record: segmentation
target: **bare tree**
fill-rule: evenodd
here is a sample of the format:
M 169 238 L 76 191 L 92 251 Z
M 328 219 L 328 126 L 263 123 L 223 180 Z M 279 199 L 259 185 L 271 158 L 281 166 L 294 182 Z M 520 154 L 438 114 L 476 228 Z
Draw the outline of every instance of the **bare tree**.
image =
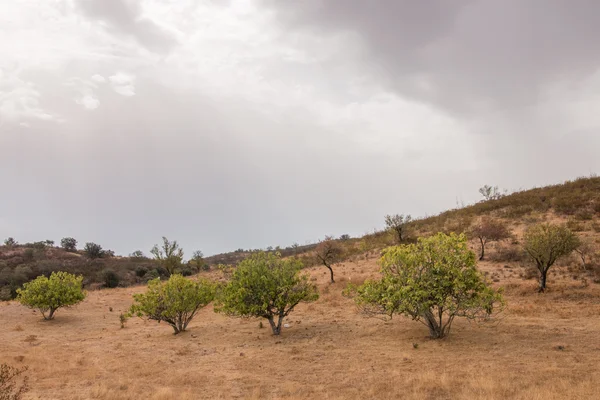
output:
M 332 265 L 340 261 L 343 255 L 343 249 L 331 236 L 327 236 L 316 248 L 316 256 L 319 261 L 330 271 L 330 282 L 334 284 L 334 273 L 332 267 Z
M 385 222 L 388 229 L 394 232 L 394 233 L 399 244 L 406 238 L 407 234 L 407 226 L 412 220 L 411 215 L 398 214 L 394 215 L 385 215 Z
M 471 235 L 480 240 L 481 248 L 479 260 L 483 260 L 485 253 L 485 246 L 488 242 L 497 241 L 510 237 L 510 233 L 505 224 L 498 220 L 495 220 L 489 217 L 483 217 L 471 230 Z

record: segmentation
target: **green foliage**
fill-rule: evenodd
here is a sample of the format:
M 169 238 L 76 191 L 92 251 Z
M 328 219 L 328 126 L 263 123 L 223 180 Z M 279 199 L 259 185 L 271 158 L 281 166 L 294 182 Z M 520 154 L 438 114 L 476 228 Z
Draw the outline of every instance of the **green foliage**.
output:
M 395 234 L 397 240 L 399 244 L 406 238 L 407 234 L 407 229 L 408 225 L 412 220 L 411 215 L 397 214 L 395 215 L 386 215 L 385 218 L 386 227 Z
M 527 253 L 535 263 L 540 273 L 539 286 L 539 292 L 543 292 L 546 288 L 547 273 L 551 266 L 560 258 L 571 254 L 580 244 L 579 238 L 569 229 L 565 226 L 548 224 L 536 224 L 527 229 L 524 235 L 524 246 Z
M 91 259 L 96 259 L 101 258 L 104 256 L 104 252 L 101 245 L 91 242 L 87 242 L 84 247 L 84 252 L 87 257 Z
M 110 288 L 117 288 L 120 282 L 120 279 L 117 273 L 114 271 L 110 269 L 106 269 L 101 272 L 101 279 L 103 282 L 105 287 Z
M 192 258 L 188 262 L 188 266 L 196 270 L 197 271 L 206 271 L 210 270 L 210 267 L 208 263 L 204 260 L 204 256 L 202 252 L 198 250 L 194 252 Z
M 27 376 L 20 376 L 29 368 L 25 367 L 20 369 L 4 364 L 0 364 L 0 400 L 19 400 L 23 398 L 23 396 L 29 389 Z
M 223 289 L 217 299 L 215 310 L 231 316 L 246 317 L 258 317 L 265 318 L 269 321 L 274 335 L 280 335 L 283 319 L 289 315 L 300 302 L 310 302 L 318 299 L 318 293 L 315 285 L 311 284 L 307 275 L 298 274 L 303 264 L 295 259 L 282 259 L 279 253 L 260 252 L 251 255 L 240 263 L 234 270 L 230 281 Z
M 65 251 L 72 252 L 76 252 L 77 240 L 71 237 L 66 237 L 61 239 L 61 246 Z
M 18 242 L 12 237 L 10 237 L 4 240 L 4 245 L 10 248 L 14 247 L 18 245 Z
M 133 252 L 129 255 L 129 257 L 137 259 L 144 259 L 146 258 L 144 254 L 141 250 L 137 250 Z
M 184 254 L 177 241 L 169 241 L 166 237 L 162 237 L 163 243 L 160 248 L 157 244 L 152 248 L 151 252 L 154 256 L 156 260 L 158 260 L 163 268 L 167 271 L 168 275 L 175 273 L 175 271 L 181 267 Z
M 403 314 L 426 325 L 432 338 L 440 338 L 447 335 L 455 317 L 463 317 L 473 320 L 488 318 L 497 305 L 503 306 L 501 294 L 488 286 L 476 268 L 476 255 L 469 249 L 465 235 L 440 233 L 428 238 L 420 238 L 416 244 L 404 245 L 386 248 L 381 259 L 381 272 L 383 276 L 380 280 L 369 280 L 355 290 L 357 305 L 370 316 L 381 315 L 391 318 L 395 314 Z
M 216 285 L 206 280 L 191 281 L 178 274 L 174 274 L 165 282 L 161 282 L 159 278 L 153 280 L 148 283 L 148 290 L 144 293 L 133 295 L 135 303 L 131 307 L 128 314 L 155 320 L 159 322 L 164 321 L 174 328 L 175 335 L 184 331 L 199 309 L 203 308 L 213 300 L 215 295 Z
M 22 304 L 31 308 L 39 309 L 45 319 L 49 320 L 53 318 L 55 313 L 59 308 L 73 305 L 83 301 L 86 295 L 82 288 L 83 277 L 74 275 L 64 272 L 52 272 L 49 278 L 45 276 L 39 276 L 34 280 L 24 284 L 22 289 L 17 290 L 17 300 Z

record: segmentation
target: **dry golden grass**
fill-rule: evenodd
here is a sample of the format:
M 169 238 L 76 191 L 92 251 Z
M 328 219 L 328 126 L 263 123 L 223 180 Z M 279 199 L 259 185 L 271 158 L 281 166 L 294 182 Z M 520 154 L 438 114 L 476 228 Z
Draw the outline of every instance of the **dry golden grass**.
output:
M 130 320 L 124 329 L 120 329 L 119 314 L 130 306 L 132 293 L 142 291 L 143 287 L 92 291 L 84 303 L 71 309 L 59 310 L 54 321 L 44 322 L 40 315 L 13 302 L 0 305 L 0 361 L 17 366 L 28 365 L 32 388 L 28 399 L 199 399 L 366 399 L 596 399 L 600 373 L 600 285 L 592 284 L 585 288 L 568 277 L 550 276 L 548 293 L 536 294 L 534 281 L 524 281 L 501 264 L 481 263 L 482 269 L 499 277 L 497 285 L 506 286 L 507 308 L 496 323 L 479 325 L 457 320 L 449 337 L 439 341 L 428 340 L 425 326 L 400 317 L 389 322 L 365 318 L 357 313 L 351 301 L 340 295 L 347 282 L 361 282 L 378 271 L 375 261 L 371 259 L 336 266 L 338 284 L 329 285 L 325 268 L 309 269 L 322 294 L 319 302 L 299 306 L 286 322 L 291 325 L 278 337 L 273 337 L 267 327 L 260 329 L 258 320 L 232 319 L 213 313 L 211 305 L 198 314 L 187 332 L 174 336 L 169 326 L 135 319 Z

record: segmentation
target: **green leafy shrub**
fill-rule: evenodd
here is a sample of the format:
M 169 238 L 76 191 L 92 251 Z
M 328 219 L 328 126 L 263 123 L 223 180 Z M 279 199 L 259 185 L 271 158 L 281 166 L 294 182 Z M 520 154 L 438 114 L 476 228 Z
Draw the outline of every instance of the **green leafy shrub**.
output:
M 496 308 L 504 306 L 500 292 L 490 288 L 476 268 L 476 255 L 469 249 L 465 235 L 440 233 L 428 238 L 420 238 L 416 244 L 391 247 L 385 250 L 381 259 L 381 272 L 383 276 L 380 280 L 369 280 L 356 289 L 351 287 L 344 293 L 356 296 L 356 303 L 362 311 L 371 316 L 382 315 L 390 318 L 395 314 L 403 314 L 426 325 L 432 338 L 442 338 L 448 334 L 455 317 L 464 317 L 472 320 L 487 319 Z
M 241 261 L 234 270 L 230 281 L 221 292 L 217 299 L 215 309 L 217 311 L 231 316 L 244 317 L 257 317 L 266 318 L 269 322 L 274 335 L 280 335 L 283 321 L 300 302 L 310 302 L 318 299 L 318 293 L 315 285 L 310 283 L 308 275 L 300 275 L 299 271 L 304 265 L 296 259 L 282 259 L 279 253 L 258 252 Z
M 216 285 L 206 280 L 191 281 L 178 274 L 172 274 L 166 283 L 161 282 L 159 278 L 153 280 L 148 283 L 148 290 L 144 293 L 133 295 L 135 303 L 130 308 L 128 315 L 143 317 L 160 322 L 163 321 L 169 324 L 174 330 L 175 335 L 184 331 L 199 309 L 203 308 L 214 300 Z
M 86 294 L 82 288 L 83 277 L 63 272 L 53 272 L 49 278 L 45 276 L 40 276 L 30 282 L 24 284 L 22 289 L 17 289 L 17 300 L 22 304 L 31 308 L 38 309 L 46 320 L 52 320 L 55 313 L 59 308 L 74 305 L 84 300 Z
M 525 249 L 528 254 L 535 263 L 540 273 L 539 278 L 539 292 L 543 292 L 546 288 L 547 272 L 559 258 L 569 255 L 580 245 L 580 241 L 576 235 L 571 230 L 565 226 L 548 224 L 538 224 L 527 229 L 524 235 Z
M 28 381 L 28 376 L 21 376 L 29 368 L 25 367 L 20 369 L 4 364 L 0 364 L 0 400 L 18 400 L 22 399 L 24 394 L 29 390 Z

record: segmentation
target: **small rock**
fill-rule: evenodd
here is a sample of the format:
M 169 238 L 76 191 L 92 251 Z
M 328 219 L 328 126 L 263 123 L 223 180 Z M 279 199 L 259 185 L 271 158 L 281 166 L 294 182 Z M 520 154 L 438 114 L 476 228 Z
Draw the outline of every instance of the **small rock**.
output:
M 289 328 L 290 326 L 290 325 L 286 323 L 287 324 L 282 325 L 286 328 Z
M 245 356 L 245 353 L 241 352 L 240 355 L 240 356 L 244 357 L 242 356 Z

